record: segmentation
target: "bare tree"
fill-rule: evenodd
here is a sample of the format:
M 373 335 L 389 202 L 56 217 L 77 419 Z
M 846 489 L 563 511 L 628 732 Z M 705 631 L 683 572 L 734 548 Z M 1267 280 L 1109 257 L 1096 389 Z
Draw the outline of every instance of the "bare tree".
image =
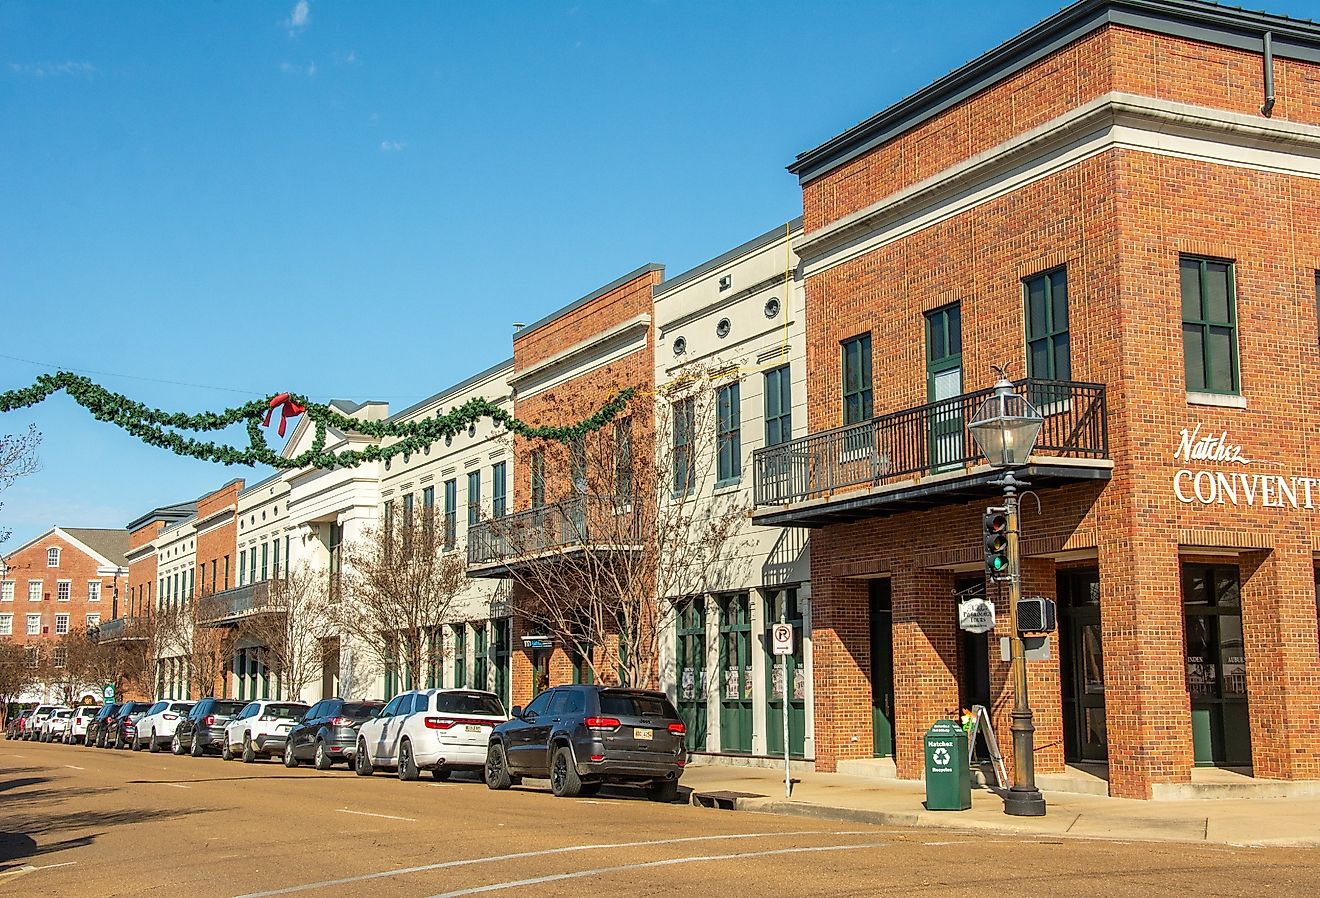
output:
M 15 702 L 37 682 L 39 672 L 28 664 L 24 645 L 8 640 L 0 641 L 0 725 L 7 723 L 8 706 Z
M 711 374 L 703 370 L 649 396 L 638 396 L 627 413 L 610 425 L 567 445 L 537 441 L 523 448 L 538 455 L 531 494 L 544 493 L 545 504 L 513 515 L 490 519 L 484 531 L 491 545 L 476 545 L 476 557 L 504 558 L 514 585 L 511 602 L 514 612 L 547 631 L 578 661 L 589 665 L 597 681 L 653 687 L 658 677 L 661 639 L 677 613 L 670 599 L 704 592 L 718 567 L 730 564 L 750 507 L 739 493 L 714 496 L 717 413 Z
M 33 423 L 25 432 L 17 434 L 0 434 L 0 492 L 12 485 L 20 477 L 29 475 L 39 470 L 39 462 L 36 452 L 41 440 L 41 435 Z M 12 532 L 7 528 L 0 527 L 0 544 L 4 543 Z M 0 559 L 0 568 L 3 568 L 3 559 Z
M 119 672 L 119 664 L 114 647 L 99 642 L 94 631 L 74 629 L 60 638 L 59 642 L 43 655 L 42 662 L 42 679 L 58 692 L 62 701 L 69 706 L 75 704 L 83 692 L 94 689 L 99 695 L 102 685 L 115 683 Z
M 336 619 L 342 632 L 367 648 L 380 670 L 398 669 L 419 682 L 428 668 L 433 670 L 443 661 L 441 627 L 450 620 L 451 611 L 467 584 L 465 558 L 454 549 L 453 522 L 426 510 L 416 513 L 387 514 L 382 526 L 367 532 L 361 539 L 345 546 L 346 583 L 341 600 L 336 606 Z
M 207 627 L 197 626 L 195 611 L 188 655 L 190 682 L 198 696 L 211 696 L 223 691 L 225 678 L 236 648 L 237 631 L 230 627 Z
M 325 572 L 304 563 L 279 577 L 265 582 L 265 599 L 255 595 L 253 612 L 239 623 L 235 636 L 262 646 L 266 665 L 277 680 L 282 698 L 290 701 L 299 700 L 303 690 L 317 675 L 323 662 L 321 641 L 327 634 L 330 625 L 328 580 Z

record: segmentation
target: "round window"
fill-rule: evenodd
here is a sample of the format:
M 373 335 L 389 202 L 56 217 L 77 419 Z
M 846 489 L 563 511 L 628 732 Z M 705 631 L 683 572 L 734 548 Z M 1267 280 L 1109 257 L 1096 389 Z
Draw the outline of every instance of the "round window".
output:
M 765 304 L 764 309 L 764 313 L 767 318 L 772 318 L 777 317 L 781 309 L 781 305 L 780 300 L 776 297 L 771 297 Z
M 681 355 L 685 353 L 687 345 L 687 341 L 684 337 L 680 336 L 674 340 L 672 348 L 674 356 Z
M 717 324 L 716 329 L 717 336 L 721 338 L 727 337 L 731 330 L 731 321 L 727 318 L 721 318 Z

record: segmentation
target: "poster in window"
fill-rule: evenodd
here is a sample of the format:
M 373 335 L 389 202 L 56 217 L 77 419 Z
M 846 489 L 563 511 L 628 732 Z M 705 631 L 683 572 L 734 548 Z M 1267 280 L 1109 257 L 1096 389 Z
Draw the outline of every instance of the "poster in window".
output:
M 743 698 L 750 698 L 753 693 L 753 688 L 752 671 L 750 666 L 744 669 Z
M 805 678 L 803 669 L 800 667 L 794 670 L 793 681 L 793 701 L 805 701 Z
M 784 672 L 782 664 L 775 664 L 771 670 L 771 695 L 769 696 L 771 700 L 781 700 L 784 693 Z
M 725 681 L 725 700 L 736 700 L 740 697 L 739 692 L 739 669 L 735 667 L 726 668 Z
M 682 669 L 680 693 L 682 700 L 686 701 L 690 701 L 695 699 L 696 690 L 695 685 L 695 672 L 693 668 L 688 667 Z

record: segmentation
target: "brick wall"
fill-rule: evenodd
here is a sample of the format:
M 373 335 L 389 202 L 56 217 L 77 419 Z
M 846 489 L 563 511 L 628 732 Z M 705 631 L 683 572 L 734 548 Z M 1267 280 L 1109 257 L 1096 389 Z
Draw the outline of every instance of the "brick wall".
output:
M 99 561 L 82 551 L 75 544 L 53 531 L 6 557 L 6 579 L 14 581 L 14 602 L 0 602 L 0 614 L 13 614 L 13 636 L 5 638 L 24 644 L 44 645 L 43 654 L 60 640 L 56 631 L 56 615 L 68 614 L 69 633 L 86 628 L 86 614 L 99 614 L 102 621 L 111 619 L 115 592 L 124 590 L 127 580 L 98 574 Z M 26 617 L 30 614 L 41 614 L 41 633 L 32 637 L 27 634 Z M 29 600 L 29 581 L 41 581 L 41 599 L 35 602 Z M 47 555 L 49 548 L 59 548 L 59 566 L 47 567 Z M 69 581 L 69 601 L 59 601 L 58 583 L 63 580 Z M 89 581 L 101 584 L 99 601 L 89 601 Z

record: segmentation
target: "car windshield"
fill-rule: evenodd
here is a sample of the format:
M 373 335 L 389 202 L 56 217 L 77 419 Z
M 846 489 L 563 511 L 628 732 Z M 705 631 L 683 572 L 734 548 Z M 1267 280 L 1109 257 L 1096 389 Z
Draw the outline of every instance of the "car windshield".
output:
M 210 713 L 214 715 L 227 716 L 231 716 L 235 714 L 245 706 L 244 702 L 224 701 L 216 701 L 211 708 Z
M 443 692 L 436 695 L 438 712 L 497 716 L 504 717 L 504 710 L 499 700 L 494 695 L 478 692 Z
M 262 716 L 284 719 L 295 718 L 301 717 L 308 710 L 308 706 L 300 704 L 273 704 L 267 706 L 263 712 Z
M 370 718 L 376 714 L 380 709 L 382 705 L 378 703 L 347 703 L 343 705 L 339 716 L 347 717 L 353 720 L 365 720 Z
M 600 692 L 600 705 L 602 714 L 623 717 L 653 717 L 677 719 L 677 714 L 671 703 L 663 696 L 642 693 L 612 692 Z

